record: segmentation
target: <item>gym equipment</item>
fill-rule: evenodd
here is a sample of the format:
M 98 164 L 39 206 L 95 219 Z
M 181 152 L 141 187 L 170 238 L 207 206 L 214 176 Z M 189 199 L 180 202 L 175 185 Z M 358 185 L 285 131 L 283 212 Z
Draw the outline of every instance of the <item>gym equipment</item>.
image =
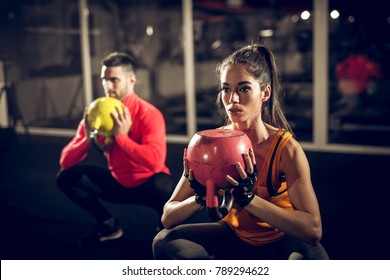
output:
M 118 107 L 123 114 L 123 106 L 121 101 L 115 98 L 111 97 L 101 97 L 96 99 L 88 106 L 86 114 L 87 116 L 87 124 L 91 131 L 91 133 L 103 136 L 109 137 L 113 135 L 114 122 L 111 116 L 111 112 L 116 114 L 116 107 Z
M 86 126 L 90 129 L 90 133 L 89 137 L 94 145 L 96 147 L 103 152 L 105 146 L 112 142 L 113 131 L 114 125 L 114 121 L 111 116 L 111 113 L 115 114 L 117 113 L 116 106 L 123 114 L 123 105 L 121 101 L 115 98 L 111 97 L 100 97 L 91 102 L 86 111 Z M 103 147 L 98 140 L 98 136 L 104 136 L 105 138 Z
M 240 178 L 236 166 L 239 161 L 244 167 L 245 165 L 243 154 L 247 153 L 252 146 L 250 139 L 244 132 L 237 130 L 211 129 L 197 132 L 190 141 L 187 148 L 188 169 L 192 170 L 194 179 L 206 187 L 206 204 L 209 216 L 214 220 L 219 220 L 230 211 L 233 201 L 231 193 L 231 186 L 226 179 L 226 175 L 229 175 L 236 179 Z M 221 206 L 218 205 L 218 190 L 224 190 Z

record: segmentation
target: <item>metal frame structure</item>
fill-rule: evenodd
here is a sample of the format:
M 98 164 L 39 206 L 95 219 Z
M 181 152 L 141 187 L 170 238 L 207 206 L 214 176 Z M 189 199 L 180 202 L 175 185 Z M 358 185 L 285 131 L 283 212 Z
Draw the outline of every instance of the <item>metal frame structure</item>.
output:
M 308 151 L 313 151 L 347 153 L 374 154 L 390 155 L 390 148 L 386 147 L 343 144 L 334 144 L 328 143 L 328 97 L 329 93 L 328 74 L 328 17 L 329 11 L 328 4 L 328 0 L 313 0 L 314 14 L 314 37 L 313 41 L 314 65 L 313 72 L 314 82 L 313 86 L 314 90 L 313 97 L 313 142 L 302 142 L 302 147 Z M 195 72 L 193 27 L 192 0 L 182 0 L 183 26 L 184 50 L 185 98 L 186 96 L 186 122 L 187 128 L 186 135 L 167 135 L 167 139 L 168 143 L 188 143 L 191 138 L 196 131 L 196 110 L 195 87 Z M 81 30 L 80 34 L 81 38 L 82 64 L 84 95 L 84 99 L 87 105 L 92 101 L 92 82 L 90 54 L 88 19 L 89 15 L 88 0 L 79 0 Z M 33 134 L 57 136 L 73 136 L 76 130 L 68 129 L 57 129 L 49 128 L 29 127 L 29 133 Z M 23 132 L 23 127 L 17 127 L 17 132 Z

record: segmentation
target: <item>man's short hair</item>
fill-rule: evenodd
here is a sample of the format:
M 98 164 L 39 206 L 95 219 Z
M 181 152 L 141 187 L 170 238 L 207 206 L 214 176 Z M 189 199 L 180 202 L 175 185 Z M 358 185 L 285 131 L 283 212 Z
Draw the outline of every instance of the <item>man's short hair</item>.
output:
M 102 60 L 102 65 L 108 67 L 115 67 L 120 66 L 125 68 L 129 72 L 134 72 L 135 74 L 136 68 L 136 62 L 134 58 L 130 55 L 126 53 L 120 52 L 114 52 L 112 53 L 111 53 Z

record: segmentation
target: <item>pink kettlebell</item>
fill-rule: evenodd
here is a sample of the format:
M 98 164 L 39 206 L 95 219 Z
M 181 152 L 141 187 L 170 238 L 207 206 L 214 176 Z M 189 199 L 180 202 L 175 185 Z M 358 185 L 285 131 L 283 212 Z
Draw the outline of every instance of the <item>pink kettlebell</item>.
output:
M 245 165 L 243 154 L 247 153 L 252 146 L 250 139 L 244 132 L 237 130 L 211 129 L 197 132 L 190 141 L 187 150 L 188 167 L 193 173 L 193 177 L 201 184 L 206 187 L 206 204 L 209 216 L 214 220 L 220 220 L 226 213 L 230 211 L 232 205 L 231 186 L 226 179 L 227 174 L 238 180 L 239 176 L 236 165 L 239 161 L 244 167 Z M 219 188 L 225 190 L 222 204 L 219 207 L 218 196 L 218 192 Z

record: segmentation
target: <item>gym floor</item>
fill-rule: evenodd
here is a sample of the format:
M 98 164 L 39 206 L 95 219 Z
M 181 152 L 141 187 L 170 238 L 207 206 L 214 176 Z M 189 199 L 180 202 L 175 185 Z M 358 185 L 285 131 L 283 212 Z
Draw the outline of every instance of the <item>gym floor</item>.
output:
M 94 230 L 94 221 L 90 216 L 67 199 L 56 187 L 55 176 L 59 167 L 58 160 L 61 149 L 71 139 L 64 137 L 52 137 L 17 135 L 9 141 L 3 141 L 0 136 L 0 255 L 1 259 L 26 260 L 44 260 L 48 259 L 61 260 L 135 259 L 140 260 L 151 259 L 151 242 L 156 232 L 157 216 L 152 209 L 139 205 L 122 205 L 106 204 L 123 225 L 126 234 L 120 240 L 104 243 L 96 247 L 88 248 L 81 248 L 76 245 L 77 240 Z M 388 197 L 390 193 L 387 175 L 390 156 L 307 152 L 308 159 L 311 166 L 313 184 L 320 204 L 323 224 L 323 237 L 322 242 L 332 260 L 369 260 L 390 259 L 390 248 L 388 220 Z M 182 169 L 182 154 L 185 144 L 168 144 L 168 152 L 167 163 L 176 179 L 180 176 Z M 104 156 L 92 150 L 86 161 L 105 165 Z M 187 222 L 196 222 L 209 220 L 204 212 Z

